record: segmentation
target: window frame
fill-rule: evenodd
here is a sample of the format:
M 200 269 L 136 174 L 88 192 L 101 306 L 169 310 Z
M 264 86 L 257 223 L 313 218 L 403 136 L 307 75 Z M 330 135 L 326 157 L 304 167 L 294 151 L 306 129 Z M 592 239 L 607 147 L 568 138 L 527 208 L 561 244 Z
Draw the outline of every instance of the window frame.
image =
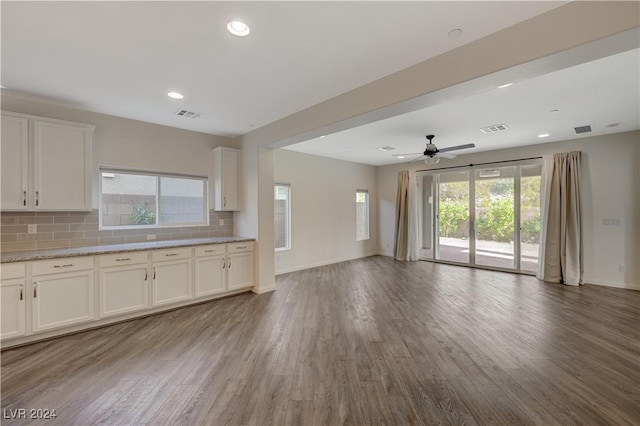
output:
M 114 167 L 102 166 L 98 168 L 98 230 L 135 230 L 170 228 L 194 227 L 209 226 L 209 186 L 208 177 L 204 176 L 183 174 L 137 169 L 126 169 Z M 103 198 L 102 185 L 103 173 L 135 175 L 156 177 L 156 223 L 153 225 L 103 225 Z M 200 222 L 188 222 L 160 223 L 160 210 L 162 206 L 161 178 L 177 178 L 203 181 L 203 215 L 204 221 Z
M 292 204 L 291 199 L 291 185 L 286 183 L 279 183 L 275 182 L 274 185 L 274 202 L 275 200 L 275 193 L 278 187 L 286 187 L 287 189 L 286 227 L 286 245 L 283 247 L 273 247 L 276 252 L 291 250 L 291 230 L 292 226 L 291 207 Z M 274 231 L 275 229 L 275 217 L 274 219 Z M 274 237 L 274 244 L 276 240 Z
M 356 241 L 366 241 L 370 240 L 370 195 L 369 190 L 365 189 L 356 189 Z M 359 238 L 358 231 L 358 211 L 357 207 L 358 201 L 357 202 L 358 194 L 365 194 L 365 209 L 366 231 L 366 236 L 362 238 Z

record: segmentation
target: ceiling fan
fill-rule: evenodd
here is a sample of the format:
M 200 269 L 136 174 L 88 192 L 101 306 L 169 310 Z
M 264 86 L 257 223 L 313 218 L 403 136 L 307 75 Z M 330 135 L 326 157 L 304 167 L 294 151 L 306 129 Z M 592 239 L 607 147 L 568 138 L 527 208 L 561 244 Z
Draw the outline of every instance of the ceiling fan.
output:
M 437 164 L 441 158 L 453 159 L 457 156 L 448 152 L 452 151 L 470 148 L 474 148 L 475 144 L 472 143 L 439 149 L 433 144 L 432 140 L 434 139 L 435 135 L 427 135 L 428 142 L 423 153 L 395 154 L 392 156 L 402 158 L 413 155 L 420 155 L 420 157 L 415 158 L 412 162 L 424 158 L 424 162 L 428 165 Z

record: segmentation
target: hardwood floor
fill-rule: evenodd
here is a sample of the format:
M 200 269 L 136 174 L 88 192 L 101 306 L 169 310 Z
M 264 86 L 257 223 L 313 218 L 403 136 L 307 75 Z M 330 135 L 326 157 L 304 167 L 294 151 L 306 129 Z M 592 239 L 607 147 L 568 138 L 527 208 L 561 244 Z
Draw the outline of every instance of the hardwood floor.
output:
M 381 257 L 374 257 L 278 276 L 276 292 L 262 295 L 248 294 L 2 352 L 2 392 L 3 424 L 230 424 L 234 425 L 389 424 L 640 424 L 640 292 L 594 286 L 570 287 L 542 283 L 531 277 L 424 262 L 404 263 Z M 7 420 L 8 409 L 56 409 L 55 420 Z

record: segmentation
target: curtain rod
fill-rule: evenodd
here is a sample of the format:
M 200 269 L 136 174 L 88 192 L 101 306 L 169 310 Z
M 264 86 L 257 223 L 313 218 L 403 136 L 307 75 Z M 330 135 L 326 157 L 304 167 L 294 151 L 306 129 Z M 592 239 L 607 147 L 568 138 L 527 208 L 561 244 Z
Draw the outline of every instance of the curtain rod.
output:
M 542 155 L 537 157 L 533 157 L 525 158 L 510 160 L 506 160 L 491 162 L 478 163 L 474 164 L 472 163 L 467 165 L 453 166 L 437 168 L 434 169 L 416 170 L 416 172 L 427 172 L 443 170 L 461 168 L 477 166 L 497 164 L 505 163 L 522 161 L 538 159 L 543 159 Z

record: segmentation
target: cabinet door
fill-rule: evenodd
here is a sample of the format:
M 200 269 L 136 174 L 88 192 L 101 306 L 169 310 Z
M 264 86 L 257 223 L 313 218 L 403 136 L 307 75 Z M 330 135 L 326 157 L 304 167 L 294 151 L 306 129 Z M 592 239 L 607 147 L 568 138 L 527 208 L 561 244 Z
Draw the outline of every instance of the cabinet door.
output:
M 25 324 L 26 320 L 25 313 L 25 281 L 23 277 L 22 279 L 3 281 L 0 287 L 1 327 L 0 338 L 6 339 L 25 335 Z
M 180 260 L 172 262 L 159 262 L 153 264 L 153 306 L 155 306 L 187 300 L 191 298 L 191 260 Z
M 0 193 L 2 210 L 27 210 L 28 170 L 28 119 L 3 114 L 1 124 L 1 137 L 0 141 L 1 151 L 1 189 Z
M 218 211 L 230 211 L 239 210 L 238 183 L 239 155 L 238 150 L 227 148 L 219 147 L 213 149 L 214 169 L 214 208 Z
M 254 269 L 253 254 L 252 252 L 244 252 L 242 253 L 236 253 L 228 255 L 228 289 L 230 290 L 249 287 L 253 286 L 253 273 Z
M 222 196 L 223 194 L 222 207 L 223 210 L 238 210 L 238 198 L 237 194 L 238 188 L 238 152 L 234 150 L 222 150 Z
M 196 258 L 195 263 L 195 285 L 196 297 L 214 294 L 222 292 L 226 290 L 226 256 L 221 256 Z
M 91 187 L 92 171 L 91 138 L 92 128 L 86 126 L 61 124 L 61 123 L 33 120 L 34 170 L 34 209 L 39 210 L 91 210 Z
M 100 316 L 105 317 L 142 310 L 149 307 L 148 298 L 149 289 L 147 285 L 148 281 L 148 271 L 145 263 L 144 265 L 134 265 L 126 267 L 120 267 L 104 268 L 100 270 Z
M 93 270 L 75 273 L 34 276 L 32 300 L 33 332 L 42 331 L 89 321 L 94 318 L 94 272 Z

